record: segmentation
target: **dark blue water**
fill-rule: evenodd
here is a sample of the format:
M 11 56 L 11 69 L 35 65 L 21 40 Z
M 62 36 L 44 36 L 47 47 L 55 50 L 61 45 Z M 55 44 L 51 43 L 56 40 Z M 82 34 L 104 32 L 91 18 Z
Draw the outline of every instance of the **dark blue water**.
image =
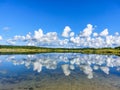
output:
M 90 54 L 68 53 L 42 53 L 44 54 L 24 55 L 0 55 L 0 90 L 120 90 L 120 58 L 119 56 L 111 55 L 100 55 Z

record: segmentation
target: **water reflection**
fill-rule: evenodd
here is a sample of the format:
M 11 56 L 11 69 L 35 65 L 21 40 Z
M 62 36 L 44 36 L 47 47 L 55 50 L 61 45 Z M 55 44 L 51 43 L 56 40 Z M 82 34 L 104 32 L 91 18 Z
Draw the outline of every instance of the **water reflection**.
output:
M 86 75 L 88 79 L 92 79 L 94 76 L 94 72 L 98 71 L 102 71 L 104 73 L 108 75 L 112 70 L 113 68 L 115 73 L 120 71 L 120 57 L 113 55 L 89 55 L 85 54 L 71 53 L 58 53 L 60 54 L 52 53 L 46 53 L 48 54 L 43 54 L 27 55 L 1 55 L 0 58 L 0 63 L 2 64 L 11 63 L 16 66 L 19 66 L 24 65 L 27 69 L 31 69 L 36 72 L 41 73 L 43 69 L 54 70 L 59 68 L 62 69 L 63 72 L 65 76 L 69 76 L 73 70 L 74 71 L 77 67 L 77 70 L 79 67 L 80 72 L 82 72 Z M 1 69 L 0 74 L 6 74 L 7 71 L 6 70 L 2 70 Z

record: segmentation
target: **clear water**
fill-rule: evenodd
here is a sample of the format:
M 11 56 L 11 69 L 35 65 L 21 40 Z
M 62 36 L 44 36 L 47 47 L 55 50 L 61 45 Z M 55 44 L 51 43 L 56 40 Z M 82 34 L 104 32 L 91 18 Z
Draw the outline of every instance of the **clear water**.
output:
M 111 55 L 100 55 L 90 54 L 68 53 L 42 53 L 44 54 L 24 55 L 0 55 L 0 90 L 120 90 L 120 58 L 119 56 Z

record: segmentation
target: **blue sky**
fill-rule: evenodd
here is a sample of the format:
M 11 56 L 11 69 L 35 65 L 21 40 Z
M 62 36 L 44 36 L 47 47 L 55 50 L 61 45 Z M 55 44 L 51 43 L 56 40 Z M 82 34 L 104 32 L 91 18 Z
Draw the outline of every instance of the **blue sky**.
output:
M 16 35 L 25 35 L 29 32 L 34 33 L 34 31 L 39 29 L 40 28 L 45 32 L 43 33 L 52 32 L 57 32 L 57 33 L 59 37 L 62 33 L 66 25 L 70 27 L 72 31 L 79 34 L 86 26 L 87 24 L 91 24 L 97 28 L 95 30 L 98 34 L 106 28 L 108 28 L 110 34 L 112 34 L 116 32 L 120 32 L 120 7 L 120 1 L 118 0 L 0 0 L 0 34 L 4 39 L 12 37 Z

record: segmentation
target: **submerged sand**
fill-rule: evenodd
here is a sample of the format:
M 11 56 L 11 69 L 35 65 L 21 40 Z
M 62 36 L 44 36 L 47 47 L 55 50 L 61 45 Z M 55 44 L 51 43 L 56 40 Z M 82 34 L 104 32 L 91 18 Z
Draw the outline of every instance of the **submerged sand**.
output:
M 29 75 L 25 81 L 25 79 L 19 80 L 21 81 L 16 81 L 13 83 L 7 82 L 7 81 L 3 83 L 2 82 L 2 78 L 0 81 L 0 90 L 120 90 L 120 78 L 118 76 L 112 75 L 106 76 L 108 75 L 103 75 L 99 73 L 94 74 L 94 78 L 90 79 L 87 78 L 86 75 L 80 73 L 74 72 L 69 76 L 65 76 L 64 74 L 58 73 L 44 74 L 46 73 L 42 74 L 35 75 L 33 74 L 34 75 Z M 10 80 L 12 81 L 12 77 Z

